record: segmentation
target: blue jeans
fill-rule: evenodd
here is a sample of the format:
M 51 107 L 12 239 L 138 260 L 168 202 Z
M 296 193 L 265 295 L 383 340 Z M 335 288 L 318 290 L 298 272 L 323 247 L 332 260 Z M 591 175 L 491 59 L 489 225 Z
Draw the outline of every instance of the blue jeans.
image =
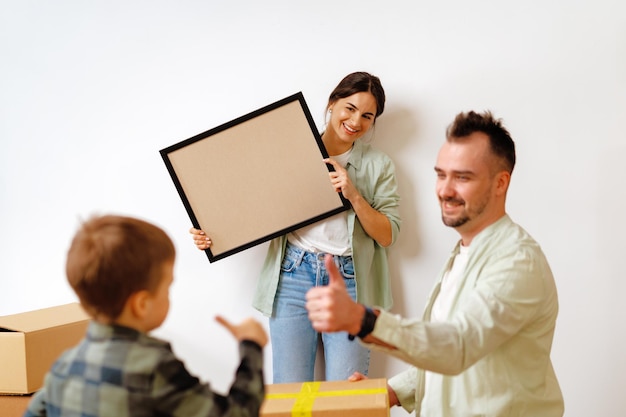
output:
M 312 328 L 305 306 L 305 295 L 308 290 L 315 286 L 328 284 L 328 276 L 324 263 L 324 254 L 307 252 L 287 243 L 287 247 L 282 263 L 280 279 L 274 306 L 274 312 L 270 322 L 270 331 L 273 359 L 273 383 L 313 381 L 319 334 Z M 368 375 L 370 352 L 356 340 L 350 341 L 346 332 L 322 333 L 321 337 L 324 349 L 325 380 L 345 380 L 356 371 Z M 352 257 L 335 256 L 335 261 L 344 278 L 349 294 L 356 300 L 356 287 Z

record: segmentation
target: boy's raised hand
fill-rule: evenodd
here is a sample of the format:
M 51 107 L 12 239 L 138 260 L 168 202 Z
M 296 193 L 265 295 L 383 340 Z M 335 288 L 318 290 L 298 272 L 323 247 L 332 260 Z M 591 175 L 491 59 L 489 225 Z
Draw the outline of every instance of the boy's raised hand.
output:
M 238 324 L 233 324 L 222 316 L 216 316 L 216 321 L 226 328 L 238 341 L 249 340 L 255 342 L 260 346 L 263 347 L 267 344 L 268 338 L 263 326 L 256 320 L 252 318 L 247 319 Z

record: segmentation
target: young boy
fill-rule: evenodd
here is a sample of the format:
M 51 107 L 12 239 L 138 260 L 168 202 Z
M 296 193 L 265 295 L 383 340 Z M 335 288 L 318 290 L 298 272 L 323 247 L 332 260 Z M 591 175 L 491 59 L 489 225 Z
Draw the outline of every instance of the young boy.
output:
M 65 352 L 56 362 L 46 377 L 44 387 L 34 395 L 24 416 L 89 416 L 112 417 L 167 416 L 257 416 L 264 397 L 263 364 L 262 348 L 267 342 L 267 336 L 262 326 L 251 318 L 235 326 L 219 316 L 216 320 L 226 327 L 239 342 L 241 361 L 229 393 L 225 396 L 212 392 L 209 386 L 188 373 L 184 365 L 173 353 L 167 342 L 151 337 L 147 333 L 163 324 L 169 309 L 169 288 L 172 283 L 175 252 L 174 244 L 162 229 L 136 218 L 107 215 L 93 218 L 83 224 L 75 235 L 67 256 L 66 272 L 68 280 L 86 311 L 93 317 L 84 339 L 75 347 Z

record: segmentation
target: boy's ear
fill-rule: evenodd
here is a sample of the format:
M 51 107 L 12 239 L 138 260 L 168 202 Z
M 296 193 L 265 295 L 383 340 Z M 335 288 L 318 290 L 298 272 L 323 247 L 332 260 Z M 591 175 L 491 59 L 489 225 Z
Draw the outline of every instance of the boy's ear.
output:
M 141 290 L 132 294 L 127 301 L 130 312 L 134 317 L 140 319 L 144 319 L 148 313 L 150 301 L 150 293 L 146 290 Z

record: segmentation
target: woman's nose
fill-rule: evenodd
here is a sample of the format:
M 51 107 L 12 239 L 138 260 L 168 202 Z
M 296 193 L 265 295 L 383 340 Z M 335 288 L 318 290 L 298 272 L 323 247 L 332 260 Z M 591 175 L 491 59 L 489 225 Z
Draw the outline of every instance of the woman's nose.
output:
M 354 127 L 359 127 L 361 119 L 359 118 L 361 117 L 360 115 L 355 113 L 356 114 L 351 115 L 350 120 L 350 124 Z

